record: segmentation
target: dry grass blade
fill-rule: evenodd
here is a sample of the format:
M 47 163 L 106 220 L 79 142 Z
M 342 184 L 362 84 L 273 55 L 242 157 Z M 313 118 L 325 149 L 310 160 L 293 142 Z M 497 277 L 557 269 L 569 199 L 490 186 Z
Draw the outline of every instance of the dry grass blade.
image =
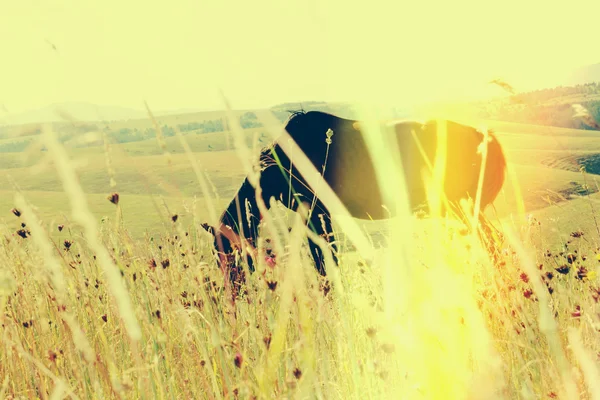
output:
M 66 300 L 67 292 L 66 294 L 67 281 L 63 273 L 61 265 L 57 259 L 55 254 L 55 250 L 48 238 L 46 232 L 32 209 L 27 203 L 21 193 L 17 192 L 15 195 L 15 205 L 24 212 L 22 217 L 25 221 L 32 233 L 32 238 L 41 251 L 43 255 L 49 278 L 54 290 L 61 301 Z
M 499 79 L 493 79 L 488 83 L 493 84 L 498 86 L 509 93 L 515 95 L 516 91 L 513 87 L 513 86 L 503 80 L 498 78 Z
M 69 164 L 69 157 L 64 149 L 57 140 L 55 135 L 50 127 L 46 126 L 44 134 L 46 145 L 54 160 L 59 175 L 62 181 L 64 189 L 70 200 L 74 220 L 84 228 L 84 234 L 89 246 L 96 254 L 98 262 L 106 274 L 112 294 L 115 300 L 127 331 L 131 339 L 137 341 L 141 339 L 141 330 L 134 311 L 129 295 L 123 282 L 118 268 L 112 260 L 107 250 L 100 241 L 98 235 L 98 224 L 88 207 L 86 198 L 75 173 Z
M 600 400 L 600 374 L 596 363 L 585 349 L 582 342 L 580 332 L 575 328 L 571 327 L 568 331 L 568 338 L 569 344 L 575 356 L 582 368 L 589 391 L 593 400 Z
M 546 337 L 552 355 L 557 364 L 562 381 L 564 393 L 567 399 L 575 399 L 579 398 L 576 384 L 574 380 L 568 360 L 561 344 L 561 340 L 558 331 L 556 322 L 550 311 L 549 304 L 549 295 L 541 280 L 533 279 L 531 285 L 539 300 L 539 313 L 538 322 L 540 330 Z M 525 272 L 529 276 L 536 276 L 536 269 L 533 256 L 524 247 L 509 227 L 505 227 L 504 231 L 507 238 L 515 250 L 521 260 L 521 264 Z

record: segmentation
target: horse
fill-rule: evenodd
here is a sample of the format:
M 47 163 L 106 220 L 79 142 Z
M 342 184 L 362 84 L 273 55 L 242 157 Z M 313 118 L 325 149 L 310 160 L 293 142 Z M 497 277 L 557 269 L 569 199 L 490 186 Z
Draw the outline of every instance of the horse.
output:
M 304 153 L 354 218 L 366 220 L 380 220 L 390 218 L 390 212 L 383 207 L 383 196 L 378 184 L 374 164 L 362 133 L 361 121 L 343 118 L 321 111 L 296 111 L 291 113 L 284 128 L 291 138 Z M 473 127 L 444 119 L 447 135 L 447 148 L 443 193 L 446 200 L 442 213 L 459 210 L 460 199 L 475 199 L 480 179 L 482 158 L 481 144 L 487 145 L 487 154 L 480 196 L 480 222 L 488 236 L 494 234 L 488 220 L 483 215 L 483 210 L 495 200 L 504 183 L 506 162 L 501 145 L 492 131 L 488 131 L 488 140 L 484 143 L 484 134 Z M 267 210 L 273 197 L 295 212 L 302 203 L 314 205 L 307 218 L 311 231 L 325 239 L 329 246 L 336 266 L 338 249 L 333 236 L 331 214 L 300 173 L 278 143 L 281 136 L 261 150 L 259 160 L 261 171 L 258 183 L 262 191 L 262 198 Z M 259 225 L 262 219 L 257 202 L 255 190 L 248 176 L 221 216 L 217 227 L 205 223 L 201 226 L 213 235 L 213 245 L 223 268 L 232 262 L 234 252 L 249 249 L 246 261 L 250 272 L 254 272 L 254 261 Z M 434 164 L 437 146 L 438 120 L 393 122 L 390 126 L 396 137 L 411 210 L 427 210 L 426 184 L 422 172 Z M 309 238 L 309 248 L 319 275 L 326 276 L 324 256 L 320 247 Z M 231 280 L 239 274 L 239 270 L 231 271 Z M 468 218 L 459 212 L 463 219 Z

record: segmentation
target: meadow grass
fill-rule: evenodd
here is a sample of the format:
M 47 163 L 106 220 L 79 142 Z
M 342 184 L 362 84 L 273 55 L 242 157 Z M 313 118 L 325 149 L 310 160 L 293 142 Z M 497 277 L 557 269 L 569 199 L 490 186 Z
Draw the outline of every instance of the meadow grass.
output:
M 0 350 L 0 398 L 195 398 L 484 399 L 597 398 L 598 312 L 600 289 L 598 285 L 599 245 L 593 195 L 559 207 L 565 220 L 577 212 L 591 218 L 583 231 L 576 222 L 563 226 L 544 209 L 527 220 L 501 221 L 506 237 L 498 265 L 493 265 L 477 238 L 454 221 L 434 215 L 420 220 L 409 214 L 386 222 L 388 246 L 362 254 L 369 235 L 352 221 L 341 219 L 339 230 L 359 251 L 340 253 L 339 271 L 328 260 L 329 282 L 316 275 L 305 244 L 307 231 L 301 214 L 289 214 L 277 206 L 270 209 L 258 248 L 263 251 L 268 236 L 279 260 L 274 268 L 259 257 L 256 273 L 247 275 L 245 294 L 234 302 L 211 253 L 212 239 L 198 224 L 214 217 L 225 203 L 203 201 L 213 195 L 210 180 L 203 175 L 203 159 L 195 159 L 183 136 L 178 136 L 193 177 L 203 186 L 198 202 L 174 195 L 165 206 L 159 198 L 155 207 L 161 225 L 160 234 L 136 238 L 130 233 L 137 220 L 149 218 L 149 210 L 127 206 L 128 194 L 110 202 L 105 196 L 86 194 L 82 172 L 76 180 L 72 161 L 55 141 L 51 153 L 65 193 L 49 195 L 17 190 L 2 192 L 5 210 L 16 207 L 2 233 L 0 256 L 0 323 L 2 330 Z M 234 141 L 244 161 L 244 143 L 234 125 Z M 403 202 L 402 187 L 394 186 L 387 198 Z M 561 247 L 540 240 L 543 231 L 560 239 Z M 65 223 L 52 219 L 51 208 L 61 208 Z M 101 224 L 91 211 L 98 208 L 109 217 Z M 121 183 L 119 163 L 112 163 L 119 192 Z M 516 185 L 511 192 L 519 205 L 523 200 Z M 176 159 L 164 149 L 157 157 Z M 390 148 L 374 141 L 375 150 Z M 514 185 L 514 170 L 506 186 Z M 394 164 L 393 158 L 382 158 L 383 162 Z M 440 182 L 433 182 L 431 188 L 434 193 Z

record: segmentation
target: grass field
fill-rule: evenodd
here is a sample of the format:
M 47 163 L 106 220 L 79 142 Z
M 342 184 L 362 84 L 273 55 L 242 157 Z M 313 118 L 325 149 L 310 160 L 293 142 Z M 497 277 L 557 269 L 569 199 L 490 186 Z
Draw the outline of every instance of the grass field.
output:
M 80 148 L 66 147 L 80 182 L 69 182 L 57 174 L 52 152 L 33 148 L 21 153 L 3 153 L 0 162 L 0 300 L 2 335 L 0 350 L 0 398 L 247 399 L 252 398 L 397 399 L 484 399 L 599 398 L 597 355 L 600 351 L 597 303 L 599 299 L 600 229 L 597 219 L 600 202 L 595 175 L 574 170 L 573 157 L 600 152 L 600 143 L 592 132 L 488 121 L 503 145 L 517 178 L 521 197 L 508 180 L 494 207 L 507 235 L 499 268 L 493 266 L 478 241 L 451 222 L 434 219 L 359 224 L 363 229 L 389 246 L 377 246 L 371 259 L 350 250 L 341 254 L 339 274 L 332 267 L 328 285 L 314 273 L 301 240 L 305 233 L 296 217 L 273 210 L 273 219 L 294 228 L 289 232 L 282 228 L 272 244 L 280 260 L 274 269 L 261 260 L 257 272 L 248 277 L 247 295 L 233 305 L 210 252 L 211 238 L 198 224 L 207 220 L 210 211 L 188 157 L 176 138 L 166 138 L 167 155 L 155 139 L 142 142 Z M 216 133 L 199 136 L 187 135 L 194 160 L 200 164 L 218 196 L 217 213 L 229 202 L 244 177 L 242 164 L 232 147 L 233 135 Z M 262 133 L 259 128 L 245 133 L 248 144 Z M 514 215 L 522 201 L 530 217 Z M 119 193 L 118 207 L 106 198 L 113 192 Z M 336 225 L 339 240 L 346 241 L 344 232 Z M 30 233 L 19 237 L 22 222 Z M 23 213 L 19 218 L 10 211 L 15 206 Z M 23 199 L 16 197 L 15 185 L 20 189 Z M 80 188 L 84 201 L 75 195 Z

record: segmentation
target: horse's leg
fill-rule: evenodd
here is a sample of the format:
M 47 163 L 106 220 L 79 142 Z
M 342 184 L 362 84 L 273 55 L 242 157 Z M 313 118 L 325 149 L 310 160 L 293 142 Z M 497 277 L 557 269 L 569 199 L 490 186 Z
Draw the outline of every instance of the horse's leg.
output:
M 289 168 L 289 160 L 286 155 L 278 154 L 282 164 L 282 169 L 277 165 L 272 165 L 263 170 L 261 174 L 260 184 L 262 192 L 262 198 L 267 208 L 272 197 L 280 201 L 287 207 L 294 211 L 298 211 L 299 204 L 315 203 L 315 207 L 310 214 L 308 220 L 310 229 L 316 234 L 325 238 L 333 249 L 333 259 L 337 265 L 338 261 L 336 255 L 337 249 L 334 240 L 330 214 L 324 204 L 318 200 L 314 201 L 314 196 L 311 191 L 307 188 L 307 183 L 298 175 L 291 179 L 289 174 L 285 168 Z M 326 276 L 324 257 L 319 246 L 311 240 L 309 240 L 309 248 L 315 262 L 315 267 L 320 274 Z M 292 187 L 290 191 L 290 184 Z
M 308 220 L 310 229 L 316 234 L 324 238 L 327 243 L 331 246 L 331 253 L 336 266 L 338 263 L 336 252 L 338 251 L 333 232 L 330 213 L 324 205 L 318 200 L 311 212 Z M 325 258 L 321 249 L 316 243 L 309 239 L 309 248 L 315 263 L 315 267 L 321 276 L 326 276 Z

